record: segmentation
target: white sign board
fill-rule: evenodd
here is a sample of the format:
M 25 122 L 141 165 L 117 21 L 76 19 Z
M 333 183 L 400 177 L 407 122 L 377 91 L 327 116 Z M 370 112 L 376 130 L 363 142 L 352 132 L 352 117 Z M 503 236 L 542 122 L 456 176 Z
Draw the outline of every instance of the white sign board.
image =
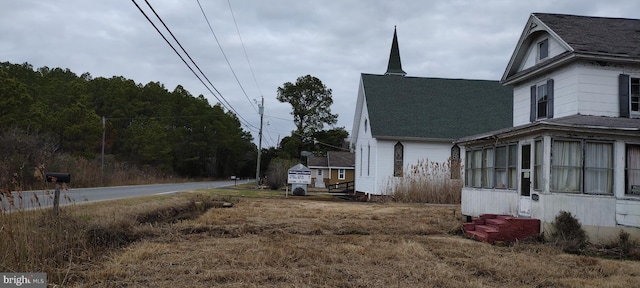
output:
M 287 183 L 290 184 L 311 184 L 311 171 L 309 170 L 288 170 L 288 179 Z

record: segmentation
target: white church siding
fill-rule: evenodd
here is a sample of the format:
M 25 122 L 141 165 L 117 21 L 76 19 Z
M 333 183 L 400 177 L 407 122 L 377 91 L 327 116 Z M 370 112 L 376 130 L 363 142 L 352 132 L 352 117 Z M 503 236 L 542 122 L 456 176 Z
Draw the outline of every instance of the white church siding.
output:
M 396 143 L 400 143 L 404 146 L 403 159 L 403 170 L 405 174 L 413 166 L 417 165 L 419 161 L 424 161 L 442 163 L 448 162 L 451 152 L 452 143 L 448 141 L 442 141 L 420 142 L 408 140 L 407 141 L 389 140 L 378 140 L 377 150 L 376 166 L 378 170 L 376 175 L 377 181 L 377 190 L 371 194 L 384 195 L 392 193 L 392 188 L 394 180 L 394 147 Z

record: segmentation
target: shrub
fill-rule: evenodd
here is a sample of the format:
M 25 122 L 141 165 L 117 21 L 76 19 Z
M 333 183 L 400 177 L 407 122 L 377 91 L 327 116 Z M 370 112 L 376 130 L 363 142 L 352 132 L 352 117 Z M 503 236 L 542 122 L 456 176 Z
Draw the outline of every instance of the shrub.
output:
M 271 190 L 277 190 L 287 184 L 288 173 L 288 169 L 295 165 L 297 161 L 286 159 L 279 158 L 275 158 L 270 161 L 266 175 L 266 183 Z
M 565 253 L 580 254 L 588 243 L 588 238 L 580 223 L 570 212 L 565 211 L 561 211 L 556 217 L 553 223 L 555 230 L 552 234 L 551 237 L 552 242 L 561 247 Z

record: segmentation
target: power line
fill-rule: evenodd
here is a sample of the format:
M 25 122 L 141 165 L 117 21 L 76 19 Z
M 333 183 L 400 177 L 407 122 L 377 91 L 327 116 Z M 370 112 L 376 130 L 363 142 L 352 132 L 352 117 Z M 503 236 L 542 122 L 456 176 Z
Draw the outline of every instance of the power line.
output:
M 257 80 L 253 69 L 250 61 L 243 41 L 236 20 L 235 15 L 232 8 L 230 1 L 231 0 L 227 0 L 230 9 L 236 30 L 238 34 L 243 51 L 248 64 L 255 83 L 257 88 L 260 95 L 263 95 Z
M 216 88 L 213 84 L 195 62 L 173 34 L 161 18 L 155 11 L 149 2 L 146 0 L 145 1 L 149 7 L 153 12 L 159 20 L 171 35 L 176 42 L 202 75 L 218 94 L 220 97 L 217 96 L 211 89 L 194 70 L 172 44 L 165 36 L 137 3 L 135 0 L 132 0 L 133 3 L 148 21 L 178 56 L 194 75 L 217 100 L 224 106 L 229 110 L 232 111 L 249 126 L 252 126 L 247 120 L 243 118 L 223 96 Z M 220 98 L 224 99 L 224 103 L 223 102 Z M 223 104 L 225 103 L 228 105 Z
M 196 0 L 203 15 L 207 23 L 209 28 L 212 33 L 217 44 L 230 69 L 242 91 L 245 96 L 245 97 L 249 102 L 254 111 L 258 112 L 246 93 L 235 72 L 219 41 L 214 31 L 213 30 L 209 20 L 205 13 L 205 12 L 199 0 Z
M 154 14 L 162 24 L 185 54 L 211 86 L 220 96 L 228 105 L 230 109 L 236 113 L 240 118 L 241 116 L 223 96 L 211 82 L 208 78 L 200 68 L 191 57 L 186 50 L 165 23 L 148 1 L 149 0 L 145 0 L 145 2 Z

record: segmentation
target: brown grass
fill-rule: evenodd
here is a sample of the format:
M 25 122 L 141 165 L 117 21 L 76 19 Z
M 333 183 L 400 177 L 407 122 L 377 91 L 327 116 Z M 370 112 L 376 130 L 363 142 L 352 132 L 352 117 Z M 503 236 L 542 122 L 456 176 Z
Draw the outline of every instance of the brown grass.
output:
M 434 205 L 391 203 L 369 203 L 337 201 L 327 196 L 285 197 L 280 194 L 262 192 L 255 197 L 224 196 L 222 200 L 234 202 L 234 208 L 212 209 L 196 204 L 232 193 L 228 190 L 218 190 L 204 196 L 184 195 L 122 200 L 113 203 L 87 204 L 65 207 L 65 215 L 82 222 L 103 232 L 104 239 L 119 239 L 124 236 L 132 237 L 123 242 L 111 241 L 92 243 L 85 238 L 85 253 L 63 262 L 50 272 L 55 283 L 73 287 L 603 287 L 633 287 L 640 279 L 640 262 L 611 260 L 566 254 L 554 246 L 537 243 L 519 243 L 499 246 L 473 241 L 460 236 L 460 213 L 458 205 Z M 5 272 L 12 267 L 2 261 Z M 31 271 L 40 271 L 37 266 L 30 266 Z
M 419 160 L 417 164 L 411 165 L 406 169 L 401 177 L 393 177 L 388 180 L 387 190 L 391 196 L 390 199 L 398 202 L 421 203 L 444 204 L 459 204 L 461 200 L 462 179 L 451 179 L 452 169 L 460 169 L 459 165 L 451 165 L 451 161 L 441 163 L 424 160 Z M 458 171 L 457 175 L 462 174 Z

